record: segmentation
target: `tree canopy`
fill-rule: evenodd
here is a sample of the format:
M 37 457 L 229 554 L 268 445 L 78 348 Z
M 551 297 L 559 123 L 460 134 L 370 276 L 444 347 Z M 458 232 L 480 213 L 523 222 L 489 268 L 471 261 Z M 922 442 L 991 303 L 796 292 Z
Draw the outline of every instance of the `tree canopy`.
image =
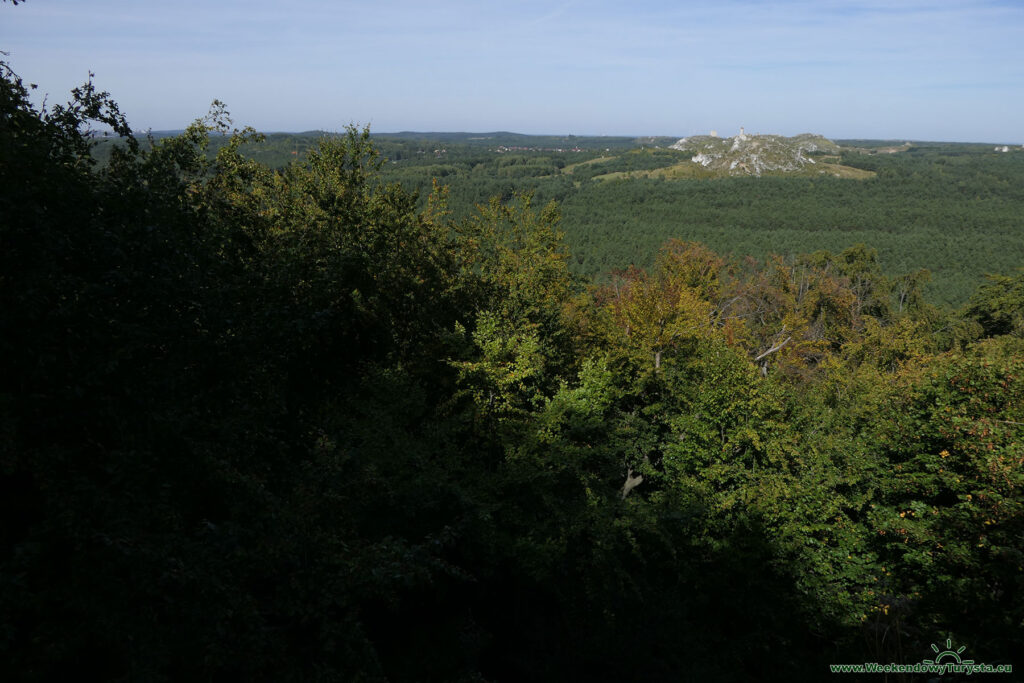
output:
M 235 130 L 220 103 L 180 135 L 136 145 L 114 101 L 87 83 L 64 105 L 35 109 L 21 80 L 4 65 L 0 77 L 0 571 L 0 669 L 5 679 L 463 681 L 538 680 L 821 680 L 830 662 L 916 662 L 932 655 L 928 644 L 951 638 L 979 662 L 1006 663 L 1024 649 L 1023 360 L 1020 275 L 994 276 L 961 312 L 935 308 L 921 294 L 929 273 L 886 274 L 869 245 L 789 257 L 734 258 L 688 240 L 667 241 L 647 268 L 622 268 L 595 282 L 572 273 L 558 206 L 516 192 L 457 216 L 440 185 L 424 200 L 387 179 L 367 130 L 323 139 L 292 163 L 275 170 L 241 152 L 258 134 Z M 126 141 L 97 165 L 89 122 L 108 125 Z M 209 155 L 212 133 L 226 136 Z

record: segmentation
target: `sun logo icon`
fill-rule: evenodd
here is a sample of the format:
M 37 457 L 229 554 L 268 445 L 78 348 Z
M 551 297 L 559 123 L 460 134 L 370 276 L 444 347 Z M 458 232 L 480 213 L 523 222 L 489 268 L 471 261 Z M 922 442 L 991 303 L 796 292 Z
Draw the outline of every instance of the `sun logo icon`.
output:
M 942 664 L 944 658 L 952 658 L 954 664 L 974 664 L 973 660 L 961 660 L 960 654 L 964 652 L 967 646 L 962 646 L 955 651 L 952 648 L 951 639 L 946 639 L 946 649 L 940 652 L 939 646 L 932 644 L 931 648 L 937 655 L 934 660 L 924 660 L 923 664 Z

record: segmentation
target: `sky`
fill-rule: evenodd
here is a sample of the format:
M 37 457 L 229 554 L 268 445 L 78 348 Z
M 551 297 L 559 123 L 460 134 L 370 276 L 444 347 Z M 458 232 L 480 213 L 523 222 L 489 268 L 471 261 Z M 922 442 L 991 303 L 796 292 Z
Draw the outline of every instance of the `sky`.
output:
M 347 124 L 370 125 L 373 132 L 421 131 L 514 132 L 540 134 L 685 136 L 714 130 L 732 136 L 743 125 L 748 133 L 819 133 L 826 137 L 1024 143 L 1024 0 L 827 0 L 747 1 L 371 0 L 174 0 L 26 0 L 18 5 L 0 1 L 0 47 L 13 70 L 55 102 L 94 72 L 96 86 L 111 93 L 135 129 L 178 130 L 205 113 L 214 98 L 226 102 L 236 124 L 264 131 L 342 130 Z

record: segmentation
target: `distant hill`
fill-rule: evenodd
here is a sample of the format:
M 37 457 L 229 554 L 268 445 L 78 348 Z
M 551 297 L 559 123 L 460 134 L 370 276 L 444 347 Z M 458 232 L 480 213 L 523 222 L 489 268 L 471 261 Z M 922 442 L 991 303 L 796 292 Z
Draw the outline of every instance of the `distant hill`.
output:
M 792 137 L 776 135 L 747 135 L 741 130 L 740 134 L 730 138 L 723 138 L 707 135 L 682 138 L 669 147 L 692 155 L 689 161 L 678 165 L 672 174 L 666 171 L 666 176 L 750 176 L 799 174 L 804 175 L 827 174 L 840 177 L 857 178 L 871 177 L 873 173 L 837 164 L 840 146 L 820 135 L 803 134 Z

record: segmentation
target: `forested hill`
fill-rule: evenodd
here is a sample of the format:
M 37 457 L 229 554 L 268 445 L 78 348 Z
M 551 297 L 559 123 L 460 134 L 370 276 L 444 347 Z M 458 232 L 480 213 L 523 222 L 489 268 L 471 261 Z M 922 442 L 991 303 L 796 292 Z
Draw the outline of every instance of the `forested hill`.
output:
M 925 298 L 926 271 L 889 272 L 872 245 L 752 259 L 732 258 L 697 241 L 666 240 L 644 255 L 649 267 L 626 267 L 596 282 L 571 271 L 614 242 L 610 232 L 589 250 L 578 226 L 562 241 L 558 206 L 503 192 L 528 185 L 540 196 L 566 187 L 565 212 L 615 206 L 633 221 L 684 191 L 681 213 L 718 206 L 748 217 L 820 194 L 852 201 L 872 182 L 893 208 L 917 182 L 962 183 L 959 220 L 996 236 L 1017 167 L 1012 156 L 934 155 L 932 150 L 863 157 L 873 181 L 746 179 L 690 184 L 586 180 L 595 163 L 574 168 L 552 153 L 429 159 L 478 184 L 443 184 L 421 200 L 392 178 L 416 185 L 424 164 L 381 161 L 402 147 L 356 130 L 314 144 L 277 170 L 243 152 L 263 144 L 255 133 L 234 133 L 222 107 L 177 136 L 111 149 L 101 165 L 84 130 L 94 122 L 131 133 L 115 103 L 89 83 L 68 104 L 38 111 L 20 79 L 0 64 L 0 608 L 0 681 L 829 681 L 833 663 L 921 663 L 939 642 L 982 666 L 1024 666 L 1024 274 L 1011 269 L 980 283 L 960 310 L 936 308 Z M 607 162 L 641 167 L 669 151 L 640 149 Z M 495 186 L 503 191 L 471 212 L 456 202 Z M 627 234 L 639 247 L 654 239 L 655 228 Z M 550 164 L 549 178 L 511 171 Z M 770 194 L 745 205 L 757 186 Z

